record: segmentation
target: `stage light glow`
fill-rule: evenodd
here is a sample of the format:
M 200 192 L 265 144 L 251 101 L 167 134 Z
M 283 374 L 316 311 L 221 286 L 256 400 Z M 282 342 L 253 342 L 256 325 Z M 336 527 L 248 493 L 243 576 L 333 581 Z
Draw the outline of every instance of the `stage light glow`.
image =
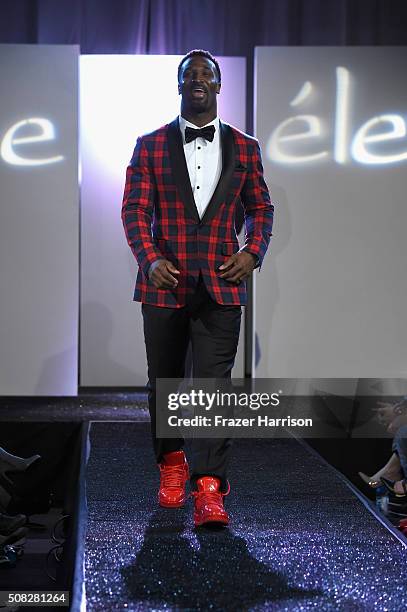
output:
M 321 151 L 317 153 L 306 155 L 296 155 L 288 153 L 282 150 L 281 143 L 294 143 L 312 139 L 313 138 L 320 138 L 324 135 L 320 119 L 313 115 L 299 115 L 287 119 L 278 125 L 271 135 L 267 144 L 267 151 L 269 158 L 273 161 L 280 163 L 295 164 L 313 162 L 326 158 L 328 155 L 328 151 Z M 309 126 L 307 130 L 298 133 L 283 135 L 286 128 L 296 122 L 302 122 Z
M 295 97 L 290 103 L 290 106 L 294 107 L 300 105 L 305 99 L 311 95 L 312 91 L 312 86 L 311 82 L 307 81 L 303 84 L 303 85 L 299 92 Z
M 149 132 L 173 120 L 180 113 L 180 99 L 177 86 L 177 67 L 182 56 L 174 55 L 82 55 L 80 59 L 80 78 L 81 154 L 84 161 L 84 181 L 88 175 L 86 166 L 97 163 L 105 176 L 105 181 L 109 176 L 122 189 L 123 173 L 130 159 L 138 136 Z M 236 81 L 236 68 L 242 60 L 237 63 L 236 58 L 223 58 L 222 94 L 218 99 L 218 116 L 242 129 L 245 113 L 239 109 L 244 108 L 244 100 L 236 104 L 236 99 L 245 83 Z
M 358 128 L 352 140 L 351 127 L 351 117 L 353 105 L 353 78 L 351 72 L 343 66 L 337 66 L 336 71 L 336 97 L 333 138 L 333 158 L 336 163 L 343 165 L 349 162 L 351 157 L 358 163 L 368 165 L 392 164 L 407 160 L 407 151 L 385 155 L 372 152 L 369 148 L 368 144 L 397 140 L 406 137 L 406 125 L 402 116 L 394 114 L 384 114 L 371 118 Z M 300 154 L 294 144 L 303 142 L 308 139 L 323 137 L 328 134 L 328 130 L 322 130 L 322 120 L 316 115 L 298 115 L 282 120 L 272 132 L 267 144 L 267 155 L 270 160 L 282 164 L 300 164 L 324 160 L 331 155 L 325 150 L 309 155 Z M 303 103 L 313 92 L 313 86 L 310 81 L 306 81 L 289 105 L 295 107 Z M 292 124 L 299 121 L 307 124 L 308 130 L 298 133 L 285 133 Z M 377 134 L 377 125 L 382 124 L 391 124 L 391 129 Z M 282 147 L 282 143 L 291 143 L 289 150 Z
M 30 144 L 54 140 L 55 138 L 55 129 L 53 124 L 47 118 L 42 118 L 34 117 L 17 122 L 10 127 L 5 134 L 2 141 L 0 151 L 1 156 L 6 163 L 19 166 L 41 166 L 56 163 L 61 161 L 65 158 L 61 155 L 45 158 L 40 158 L 24 157 L 18 154 L 14 149 L 15 146 L 20 146 L 26 144 Z M 39 126 L 40 132 L 36 135 L 21 137 L 16 137 L 17 133 L 26 126 Z
M 98 163 L 105 173 L 121 184 L 123 177 L 123 169 L 127 166 L 138 136 L 148 132 L 173 119 L 179 113 L 179 98 L 177 90 L 176 71 L 179 60 L 178 56 L 160 56 L 159 60 L 154 56 L 80 56 L 81 125 L 81 151 L 88 161 L 91 156 L 93 163 Z
M 398 154 L 388 155 L 381 155 L 375 154 L 368 150 L 367 145 L 370 143 L 377 143 L 400 139 L 406 137 L 406 127 L 404 119 L 401 116 L 392 114 L 387 114 L 372 118 L 362 125 L 356 133 L 354 137 L 351 149 L 353 158 L 358 162 L 364 164 L 390 164 L 402 161 L 407 160 L 407 151 Z M 390 124 L 392 129 L 379 133 L 369 134 L 369 132 L 381 124 Z
M 350 95 L 350 86 L 351 80 L 349 70 L 343 67 L 336 67 L 336 74 L 337 85 L 336 90 L 336 105 L 335 124 L 334 157 L 335 161 L 341 164 L 345 164 L 348 157 L 347 152 L 348 148 L 349 134 Z

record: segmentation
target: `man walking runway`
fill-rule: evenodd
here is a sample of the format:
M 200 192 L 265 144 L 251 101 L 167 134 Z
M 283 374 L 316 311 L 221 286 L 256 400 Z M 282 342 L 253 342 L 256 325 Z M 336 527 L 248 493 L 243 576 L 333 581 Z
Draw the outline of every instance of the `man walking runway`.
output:
M 181 60 L 178 70 L 178 91 L 181 96 L 181 114 L 175 120 L 149 134 L 139 137 L 127 172 L 122 211 L 122 218 L 128 242 L 139 264 L 134 299 L 142 303 L 149 384 L 149 406 L 154 449 L 160 470 L 159 504 L 166 507 L 181 507 L 185 501 L 185 484 L 189 476 L 189 468 L 183 449 L 184 439 L 165 439 L 156 437 L 156 378 L 184 378 L 188 344 L 192 344 L 193 378 L 230 378 L 238 344 L 242 305 L 247 304 L 246 281 L 255 267 L 260 266 L 269 244 L 273 218 L 273 208 L 264 178 L 258 141 L 217 118 L 217 97 L 221 88 L 221 72 L 217 60 L 207 51 L 193 49 Z M 230 439 L 196 439 L 193 443 L 190 479 L 194 498 L 194 522 L 196 526 L 214 523 L 228 525 L 229 518 L 223 504 L 223 497 L 228 491 L 227 468 L 231 445 Z M 235 229 L 235 209 L 239 202 L 243 204 L 245 221 L 245 243 L 240 250 Z

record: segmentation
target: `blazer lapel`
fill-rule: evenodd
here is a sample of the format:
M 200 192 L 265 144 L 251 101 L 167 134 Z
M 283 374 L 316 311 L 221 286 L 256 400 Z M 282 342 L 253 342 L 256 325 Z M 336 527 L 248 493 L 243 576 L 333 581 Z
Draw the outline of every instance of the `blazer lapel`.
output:
M 213 219 L 221 202 L 225 200 L 228 193 L 233 176 L 235 161 L 235 150 L 233 134 L 230 126 L 220 121 L 220 131 L 222 151 L 222 170 L 220 178 L 210 201 L 201 220 L 198 213 L 194 199 L 187 166 L 184 153 L 182 135 L 179 126 L 178 116 L 175 120 L 168 124 L 168 146 L 171 166 L 175 181 L 180 193 L 183 203 L 196 222 L 200 224 L 205 224 Z
M 201 224 L 205 224 L 212 220 L 215 215 L 221 203 L 226 200 L 227 195 L 229 191 L 233 175 L 235 163 L 235 152 L 234 139 L 231 127 L 227 124 L 219 121 L 222 149 L 222 170 L 220 178 L 210 201 L 200 222 Z
M 198 224 L 200 219 L 194 199 L 183 147 L 182 135 L 179 126 L 179 122 L 178 117 L 169 124 L 167 132 L 168 138 L 168 145 L 171 167 L 174 177 L 177 188 L 178 187 L 183 203 L 188 211 Z

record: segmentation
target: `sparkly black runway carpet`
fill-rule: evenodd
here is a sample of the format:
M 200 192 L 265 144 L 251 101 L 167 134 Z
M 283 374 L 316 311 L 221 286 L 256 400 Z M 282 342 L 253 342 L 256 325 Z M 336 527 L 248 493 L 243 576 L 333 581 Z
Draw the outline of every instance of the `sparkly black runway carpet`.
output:
M 399 541 L 370 513 L 347 485 L 322 461 L 295 440 L 236 440 L 230 473 L 232 489 L 226 505 L 232 519 L 231 527 L 223 531 L 194 530 L 192 526 L 192 499 L 183 510 L 158 509 L 156 502 L 158 475 L 151 448 L 148 423 L 120 422 L 96 422 L 91 426 L 91 452 L 87 469 L 88 522 L 85 549 L 85 578 L 87 610 L 196 610 L 281 611 L 290 610 L 399 611 L 407 609 L 407 551 Z

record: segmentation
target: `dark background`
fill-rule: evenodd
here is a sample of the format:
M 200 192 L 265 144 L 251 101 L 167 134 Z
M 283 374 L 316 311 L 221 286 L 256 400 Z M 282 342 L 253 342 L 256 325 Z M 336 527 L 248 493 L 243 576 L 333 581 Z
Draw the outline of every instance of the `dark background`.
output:
M 307 45 L 407 45 L 407 2 L 403 0 L 1 0 L 0 43 L 55 44 L 79 44 L 81 54 L 103 53 L 120 54 L 184 54 L 192 48 L 204 48 L 216 55 L 247 57 L 247 132 L 253 132 L 253 63 L 255 46 L 276 45 L 302 46 Z

